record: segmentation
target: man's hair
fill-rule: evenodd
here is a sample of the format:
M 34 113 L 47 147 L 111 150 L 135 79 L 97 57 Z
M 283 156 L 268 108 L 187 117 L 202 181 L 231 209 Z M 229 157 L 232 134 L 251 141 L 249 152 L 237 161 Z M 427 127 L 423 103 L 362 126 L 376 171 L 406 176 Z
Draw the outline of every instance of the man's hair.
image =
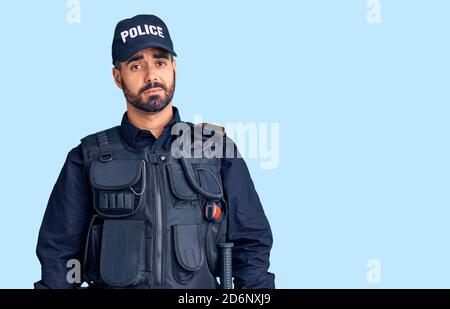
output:
M 117 59 L 114 63 L 114 67 L 118 70 L 120 71 L 121 69 L 120 61 L 118 60 Z M 169 59 L 172 63 L 174 60 L 174 55 L 170 54 L 172 53 L 165 52 L 167 55 L 168 53 Z

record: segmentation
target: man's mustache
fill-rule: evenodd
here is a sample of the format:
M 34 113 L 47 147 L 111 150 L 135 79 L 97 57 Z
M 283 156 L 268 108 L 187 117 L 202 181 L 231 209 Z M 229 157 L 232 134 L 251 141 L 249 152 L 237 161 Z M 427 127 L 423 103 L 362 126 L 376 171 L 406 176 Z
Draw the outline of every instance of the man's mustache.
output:
M 167 91 L 166 87 L 162 84 L 158 82 L 153 82 L 148 84 L 139 90 L 139 94 L 141 94 L 146 91 L 150 89 L 159 87 L 166 91 Z

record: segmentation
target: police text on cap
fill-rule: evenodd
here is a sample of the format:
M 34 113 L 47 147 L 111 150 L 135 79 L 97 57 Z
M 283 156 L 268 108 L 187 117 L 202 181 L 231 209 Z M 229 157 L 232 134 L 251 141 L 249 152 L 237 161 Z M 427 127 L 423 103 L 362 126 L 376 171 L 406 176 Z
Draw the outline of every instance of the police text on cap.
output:
M 143 27 L 145 31 L 142 30 L 141 25 L 136 26 L 138 27 L 133 27 L 128 30 L 123 31 L 121 32 L 121 36 L 123 43 L 126 43 L 126 39 L 127 37 L 134 38 L 138 36 L 147 35 L 152 35 L 159 36 L 162 38 L 164 38 L 163 32 L 161 27 L 157 26 L 144 24 Z

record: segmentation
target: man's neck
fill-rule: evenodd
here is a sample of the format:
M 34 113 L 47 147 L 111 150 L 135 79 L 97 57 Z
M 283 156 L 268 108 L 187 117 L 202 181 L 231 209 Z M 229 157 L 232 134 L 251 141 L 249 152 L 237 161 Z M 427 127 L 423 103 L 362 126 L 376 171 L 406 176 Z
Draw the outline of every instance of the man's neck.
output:
M 171 121 L 173 117 L 172 102 L 170 102 L 164 109 L 158 112 L 152 113 L 142 111 L 136 108 L 129 103 L 127 103 L 127 117 L 131 124 L 140 129 L 150 131 L 155 138 L 158 138 L 161 134 L 165 126 Z

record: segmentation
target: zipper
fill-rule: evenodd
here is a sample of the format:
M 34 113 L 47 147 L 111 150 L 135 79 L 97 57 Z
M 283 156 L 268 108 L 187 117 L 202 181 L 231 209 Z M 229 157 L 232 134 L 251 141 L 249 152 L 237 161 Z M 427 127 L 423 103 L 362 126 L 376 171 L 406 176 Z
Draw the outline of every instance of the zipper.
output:
M 154 187 L 155 197 L 155 219 L 156 231 L 155 244 L 156 248 L 155 269 L 155 275 L 156 285 L 161 285 L 162 279 L 162 239 L 163 235 L 162 230 L 162 214 L 161 195 L 159 183 L 157 180 L 158 175 L 157 170 L 158 159 L 157 154 L 153 152 L 150 156 L 154 156 L 152 161 L 152 174 Z

